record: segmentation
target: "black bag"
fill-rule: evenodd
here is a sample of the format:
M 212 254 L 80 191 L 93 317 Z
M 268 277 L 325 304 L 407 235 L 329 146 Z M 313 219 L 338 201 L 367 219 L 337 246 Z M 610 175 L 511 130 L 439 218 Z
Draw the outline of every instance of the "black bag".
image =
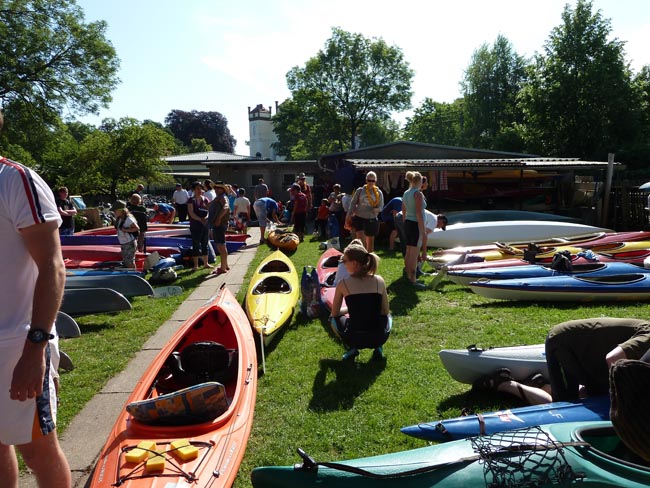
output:
M 553 257 L 550 267 L 554 270 L 564 272 L 571 272 L 572 268 L 571 253 L 567 250 L 556 253 Z

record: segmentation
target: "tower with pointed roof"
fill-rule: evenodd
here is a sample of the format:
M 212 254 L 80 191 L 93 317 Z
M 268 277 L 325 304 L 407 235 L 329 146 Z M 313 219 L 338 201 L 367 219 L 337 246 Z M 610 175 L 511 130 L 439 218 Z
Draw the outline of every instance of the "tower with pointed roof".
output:
M 273 130 L 272 109 L 270 105 L 268 109 L 259 103 L 254 109 L 248 107 L 249 129 L 249 144 L 250 156 L 262 159 L 275 160 L 283 160 L 276 153 L 272 146 L 273 142 L 277 142 L 277 137 Z M 276 113 L 279 105 L 276 101 Z

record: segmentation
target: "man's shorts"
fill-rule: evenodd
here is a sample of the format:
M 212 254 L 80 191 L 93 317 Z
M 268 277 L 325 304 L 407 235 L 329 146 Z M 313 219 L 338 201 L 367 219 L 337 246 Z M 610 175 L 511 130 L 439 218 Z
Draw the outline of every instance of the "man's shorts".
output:
M 47 358 L 43 392 L 41 396 L 24 401 L 12 400 L 9 392 L 15 366 L 23 351 L 22 342 L 19 348 L 15 343 L 0 345 L 0 442 L 6 445 L 17 445 L 29 443 L 52 432 L 55 428 L 57 409 L 57 400 L 54 379 L 56 375 L 56 369 L 51 361 L 54 356 L 58 357 L 58 347 L 56 343 L 50 342 L 46 349 Z
M 253 206 L 256 215 L 260 226 L 266 226 L 267 216 L 266 206 L 265 202 L 261 201 L 256 201 Z
M 294 216 L 294 222 L 293 231 L 296 233 L 304 233 L 305 231 L 307 214 L 305 213 L 296 213 Z
M 226 241 L 226 227 L 224 226 L 216 226 L 218 227 L 213 227 L 213 239 L 216 245 L 225 245 Z

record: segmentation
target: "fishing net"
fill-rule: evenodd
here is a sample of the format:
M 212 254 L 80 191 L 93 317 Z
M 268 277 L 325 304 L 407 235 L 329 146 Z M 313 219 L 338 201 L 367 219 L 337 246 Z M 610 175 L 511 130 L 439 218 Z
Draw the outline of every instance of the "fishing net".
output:
M 568 463 L 564 454 L 564 448 L 567 444 L 555 441 L 539 427 L 532 427 L 523 429 L 505 432 L 489 436 L 478 436 L 470 439 L 473 447 L 479 458 L 479 462 L 483 464 L 486 483 L 487 488 L 515 488 L 531 488 L 550 485 L 562 485 L 584 477 L 580 474 L 576 473 Z

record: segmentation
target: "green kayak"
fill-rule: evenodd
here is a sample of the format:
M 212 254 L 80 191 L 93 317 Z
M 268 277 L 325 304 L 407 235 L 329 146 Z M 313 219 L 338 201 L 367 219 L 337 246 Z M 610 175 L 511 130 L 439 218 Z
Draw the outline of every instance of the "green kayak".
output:
M 583 487 L 615 487 L 638 488 L 650 486 L 650 468 L 628 451 L 614 432 L 611 422 L 577 422 L 541 426 L 478 437 L 402 452 L 340 462 L 317 462 L 301 451 L 302 463 L 292 467 L 256 467 L 251 474 L 252 483 L 255 488 L 304 487 L 335 488 L 393 487 L 398 488 L 423 487 L 547 487 L 570 486 Z

